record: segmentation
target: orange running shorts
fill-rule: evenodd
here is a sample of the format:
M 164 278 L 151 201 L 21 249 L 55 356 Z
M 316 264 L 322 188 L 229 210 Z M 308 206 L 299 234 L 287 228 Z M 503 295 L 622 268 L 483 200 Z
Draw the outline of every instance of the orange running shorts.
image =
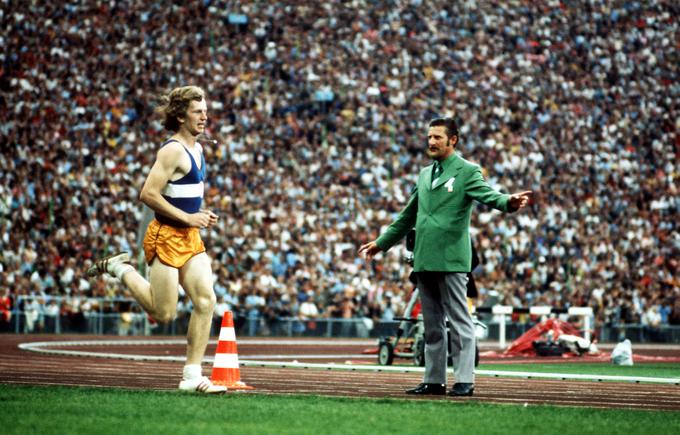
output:
M 148 226 L 144 239 L 143 245 L 146 262 L 150 265 L 156 256 L 164 264 L 176 268 L 180 268 L 194 256 L 206 251 L 204 244 L 200 236 L 199 229 L 194 227 L 183 228 L 179 228 L 160 223 L 157 219 L 153 219 Z

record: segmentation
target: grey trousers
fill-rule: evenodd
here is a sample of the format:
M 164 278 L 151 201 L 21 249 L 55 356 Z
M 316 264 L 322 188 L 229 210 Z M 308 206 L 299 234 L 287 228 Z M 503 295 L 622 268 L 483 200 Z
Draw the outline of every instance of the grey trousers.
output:
M 466 286 L 468 278 L 466 273 L 440 272 L 418 272 L 417 277 L 421 300 L 425 334 L 425 372 L 423 382 L 428 383 L 447 384 L 447 343 L 446 318 L 450 320 L 451 328 L 450 335 L 451 351 L 454 368 L 455 382 L 466 383 L 474 383 L 475 337 L 475 331 L 474 324 L 468 309 L 466 296 L 467 290 Z

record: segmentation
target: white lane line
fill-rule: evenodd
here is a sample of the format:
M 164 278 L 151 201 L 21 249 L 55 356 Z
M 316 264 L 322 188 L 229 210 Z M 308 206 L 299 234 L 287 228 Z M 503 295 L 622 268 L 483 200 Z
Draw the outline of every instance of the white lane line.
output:
M 47 347 L 60 346 L 90 346 L 105 345 L 109 346 L 114 345 L 128 346 L 145 345 L 186 345 L 186 339 L 156 339 L 154 340 L 89 340 L 67 341 L 56 341 L 40 342 L 22 343 L 17 346 L 22 349 L 37 346 Z M 341 340 L 287 340 L 238 339 L 236 344 L 253 345 L 297 345 L 320 346 L 377 346 L 377 340 L 370 341 L 366 340 L 359 341 Z M 217 344 L 218 340 L 210 340 L 208 344 Z
M 375 356 L 362 354 L 307 354 L 294 355 L 290 354 L 282 355 L 273 355 L 268 354 L 264 355 L 240 355 L 238 359 L 251 360 L 255 359 L 257 360 L 286 359 L 290 360 L 307 359 L 335 359 L 339 358 L 344 359 L 367 359 L 365 358 L 375 359 Z
M 185 361 L 185 357 L 171 356 L 139 355 L 68 350 L 49 349 L 54 346 L 69 346 L 138 345 L 151 344 L 155 345 L 185 343 L 185 340 L 126 340 L 122 341 L 110 340 L 95 340 L 91 341 L 63 341 L 22 343 L 18 345 L 20 349 L 48 354 L 123 359 L 137 361 Z M 638 383 L 655 383 L 680 385 L 680 378 L 643 377 L 558 373 L 549 373 L 485 370 L 476 370 L 475 375 L 495 377 L 509 377 L 532 379 L 578 380 L 599 381 L 612 381 Z M 277 362 L 243 359 L 239 363 L 244 366 L 315 369 L 357 371 L 419 373 L 425 370 L 421 367 L 340 364 L 329 364 L 290 362 Z M 204 362 L 213 362 L 215 358 L 205 357 Z M 338 357 L 333 355 L 324 355 L 325 358 Z M 295 357 L 286 355 L 286 359 Z

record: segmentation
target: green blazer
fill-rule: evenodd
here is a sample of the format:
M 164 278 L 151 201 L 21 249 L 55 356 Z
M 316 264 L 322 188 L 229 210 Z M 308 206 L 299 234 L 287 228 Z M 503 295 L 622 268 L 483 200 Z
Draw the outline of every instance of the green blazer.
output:
M 491 188 L 483 177 L 479 165 L 470 163 L 455 153 L 442 162 L 443 174 L 432 184 L 431 179 L 434 164 L 421 169 L 417 184 L 406 205 L 397 218 L 375 242 L 384 252 L 397 243 L 415 226 L 416 234 L 414 253 L 414 272 L 428 271 L 449 272 L 471 272 L 471 249 L 469 229 L 473 199 L 504 212 L 510 212 L 508 203 L 509 195 L 501 193 Z

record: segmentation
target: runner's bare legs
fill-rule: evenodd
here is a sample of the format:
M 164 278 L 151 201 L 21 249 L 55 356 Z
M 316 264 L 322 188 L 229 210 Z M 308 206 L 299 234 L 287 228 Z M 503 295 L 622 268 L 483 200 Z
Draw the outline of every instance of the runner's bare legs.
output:
M 155 320 L 163 323 L 171 321 L 175 318 L 178 295 L 178 286 L 180 282 L 191 299 L 193 306 L 187 334 L 187 364 L 201 364 L 209 339 L 211 325 L 216 298 L 213 288 L 211 265 L 210 259 L 205 252 L 192 257 L 180 270 L 165 265 L 155 258 L 150 268 L 150 281 L 145 280 L 138 272 L 133 270 L 123 274 L 123 282 L 147 313 L 151 315 Z
M 155 320 L 162 323 L 167 323 L 175 319 L 178 297 L 179 270 L 170 266 L 163 264 L 158 258 L 154 258 L 149 270 L 149 282 L 135 270 L 131 270 L 123 275 L 122 280 L 125 285 L 131 292 L 133 296 L 146 312 Z
M 208 344 L 216 298 L 213 288 L 211 265 L 211 261 L 206 253 L 201 253 L 191 258 L 179 271 L 179 279 L 192 302 L 193 306 L 187 334 L 187 364 L 200 364 Z

